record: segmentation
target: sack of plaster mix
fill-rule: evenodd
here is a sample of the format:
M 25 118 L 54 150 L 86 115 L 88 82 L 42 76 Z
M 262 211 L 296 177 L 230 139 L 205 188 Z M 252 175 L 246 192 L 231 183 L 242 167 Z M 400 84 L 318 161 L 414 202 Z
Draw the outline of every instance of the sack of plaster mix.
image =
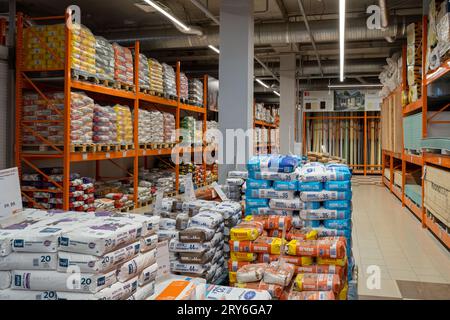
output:
M 350 219 L 344 219 L 340 220 L 336 219 L 337 220 L 325 220 L 324 222 L 324 226 L 325 228 L 343 230 L 350 230 L 352 227 L 352 220 Z
M 331 200 L 327 201 L 324 201 L 324 207 L 325 209 L 334 210 L 350 210 L 352 209 L 352 205 L 351 201 L 347 200 Z
M 156 250 L 153 250 L 146 253 L 140 254 L 131 260 L 125 263 L 118 269 L 117 276 L 118 281 L 124 282 L 138 275 L 145 269 L 156 262 Z
M 324 186 L 325 190 L 332 191 L 350 191 L 351 189 L 351 182 L 350 180 L 347 180 L 343 181 L 329 181 L 325 182 Z
M 300 218 L 304 220 L 319 220 L 340 219 L 351 219 L 351 211 L 349 210 L 331 210 L 323 208 L 319 208 L 321 209 L 311 210 L 301 210 L 300 213 Z
M 279 191 L 272 189 L 247 189 L 246 192 L 246 197 L 250 199 L 251 198 L 272 199 L 293 199 L 294 197 L 294 191 Z
M 298 187 L 298 182 L 296 181 L 275 181 L 273 184 L 273 188 L 277 191 L 297 191 Z
M 324 187 L 322 182 L 315 181 L 307 182 L 303 182 L 299 181 L 298 184 L 298 191 L 314 191 L 318 192 L 323 190 Z
M 246 201 L 246 209 L 251 208 L 265 208 L 269 207 L 269 200 L 267 199 L 249 198 L 247 198 Z
M 294 172 L 298 165 L 298 160 L 296 157 L 290 156 L 275 155 L 267 156 L 262 155 L 253 157 L 249 160 L 247 164 L 247 168 L 249 172 L 256 171 L 265 171 L 285 173 L 290 173 Z

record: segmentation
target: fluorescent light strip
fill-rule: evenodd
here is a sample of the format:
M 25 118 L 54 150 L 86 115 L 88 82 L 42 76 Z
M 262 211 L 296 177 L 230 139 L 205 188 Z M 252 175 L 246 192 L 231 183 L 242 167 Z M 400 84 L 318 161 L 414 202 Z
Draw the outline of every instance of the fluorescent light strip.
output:
M 346 7 L 346 0 L 339 0 L 339 19 L 340 41 L 340 81 L 343 82 L 344 80 L 344 74 L 345 54 L 345 21 L 346 11 L 345 13 Z
M 255 79 L 257 83 L 258 82 L 262 87 L 263 85 L 263 87 L 268 89 L 270 87 L 262 81 L 258 79 Z
M 328 88 L 380 88 L 384 85 L 378 84 L 353 84 L 355 85 L 349 84 L 338 84 L 336 85 L 329 85 Z
M 278 91 L 273 91 L 273 93 L 279 97 L 280 97 L 280 93 L 276 92 Z
M 151 6 L 159 12 L 165 16 L 170 20 L 182 28 L 183 30 L 188 31 L 191 29 L 175 17 L 166 11 L 154 2 L 155 1 L 149 0 L 144 0 L 147 4 Z
M 217 48 L 211 45 L 208 45 L 208 49 L 209 48 L 218 54 L 220 54 L 220 50 Z

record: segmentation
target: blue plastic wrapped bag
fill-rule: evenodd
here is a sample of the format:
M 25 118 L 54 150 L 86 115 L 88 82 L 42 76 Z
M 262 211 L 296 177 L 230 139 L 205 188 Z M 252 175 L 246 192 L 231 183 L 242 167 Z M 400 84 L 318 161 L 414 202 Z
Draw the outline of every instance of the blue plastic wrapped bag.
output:
M 321 182 L 298 182 L 298 191 L 322 191 L 323 189 L 323 183 Z
M 272 182 L 267 180 L 262 180 L 248 179 L 246 182 L 246 187 L 249 189 L 266 189 L 271 187 L 272 186 Z
M 343 230 L 347 230 L 348 228 L 350 231 L 352 227 L 352 223 L 351 219 L 337 219 L 335 220 L 325 220 L 324 223 L 325 228 Z
M 278 191 L 296 191 L 298 188 L 298 182 L 296 181 L 275 181 L 273 185 L 274 189 Z
M 351 201 L 343 200 L 333 200 L 329 201 L 325 201 L 324 203 L 324 207 L 327 209 L 347 210 L 351 210 L 352 208 Z
M 334 191 L 350 191 L 351 189 L 351 181 L 347 180 L 345 181 L 329 181 L 325 182 L 325 190 Z

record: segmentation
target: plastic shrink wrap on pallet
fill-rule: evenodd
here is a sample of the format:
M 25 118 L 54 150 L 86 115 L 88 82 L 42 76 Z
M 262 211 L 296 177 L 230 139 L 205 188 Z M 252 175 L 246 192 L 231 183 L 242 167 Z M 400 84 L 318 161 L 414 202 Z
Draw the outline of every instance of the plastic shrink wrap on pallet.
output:
M 188 79 L 184 73 L 180 73 L 180 99 L 183 99 L 187 101 L 189 98 L 189 86 Z
M 150 88 L 150 81 L 149 66 L 147 57 L 143 54 L 139 54 L 139 85 L 140 89 L 145 89 L 149 90 Z
M 157 60 L 149 58 L 151 59 L 148 59 L 149 72 L 150 86 L 150 90 L 156 92 L 154 93 L 158 93 L 163 94 L 164 92 L 163 67 Z
M 203 104 L 203 82 L 197 79 L 189 79 L 189 101 L 190 103 L 195 105 L 202 106 Z
M 170 66 L 164 63 L 162 63 L 163 75 L 163 84 L 164 94 L 170 96 L 176 97 L 177 96 L 176 87 L 176 75 L 174 69 Z
M 114 62 L 115 66 L 114 77 L 115 81 L 122 85 L 133 86 L 134 82 L 134 73 L 133 56 L 130 49 L 121 46 L 116 43 L 113 44 L 114 54 Z
M 112 45 L 106 39 L 102 37 L 96 36 L 96 53 L 95 51 L 96 76 L 99 80 L 103 80 L 114 81 L 114 67 L 115 69 L 114 60 L 114 50 Z
M 101 106 L 96 103 L 94 107 L 93 128 L 93 142 L 100 144 L 115 144 L 117 140 L 117 116 L 113 108 L 109 106 Z
M 116 114 L 117 120 L 117 144 L 133 144 L 133 123 L 132 116 L 129 106 L 116 105 L 113 107 Z
M 71 92 L 71 108 L 70 112 L 71 124 L 71 144 L 92 144 L 92 140 L 93 134 L 92 130 L 93 126 L 93 118 L 95 105 L 93 100 L 83 93 Z

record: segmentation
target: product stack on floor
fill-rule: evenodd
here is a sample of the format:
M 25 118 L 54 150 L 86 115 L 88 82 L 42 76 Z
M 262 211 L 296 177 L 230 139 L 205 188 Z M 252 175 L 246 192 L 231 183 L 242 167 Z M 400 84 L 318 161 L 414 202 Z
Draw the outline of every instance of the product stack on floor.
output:
M 113 214 L 109 213 L 93 214 L 74 212 L 51 212 L 28 210 L 15 222 L 0 229 L 0 241 L 1 245 L 0 258 L 0 288 L 0 299 L 52 300 L 59 299 L 94 300 L 145 299 L 154 293 L 154 282 L 158 268 L 156 264 L 156 255 L 157 233 L 160 217 L 129 214 Z
M 319 163 L 308 163 L 299 167 L 299 158 L 288 156 L 260 156 L 250 160 L 248 166 L 249 178 L 246 183 L 246 220 L 231 230 L 231 239 L 229 246 L 231 251 L 230 268 L 230 284 L 243 287 L 250 287 L 268 290 L 275 299 L 346 299 L 350 284 L 351 290 L 350 297 L 354 294 L 356 284 L 353 280 L 354 264 L 351 248 L 351 173 L 346 165 L 335 164 L 326 166 Z M 271 276 L 274 268 L 278 268 L 285 278 L 273 280 Z M 264 273 L 269 269 L 267 279 Z

